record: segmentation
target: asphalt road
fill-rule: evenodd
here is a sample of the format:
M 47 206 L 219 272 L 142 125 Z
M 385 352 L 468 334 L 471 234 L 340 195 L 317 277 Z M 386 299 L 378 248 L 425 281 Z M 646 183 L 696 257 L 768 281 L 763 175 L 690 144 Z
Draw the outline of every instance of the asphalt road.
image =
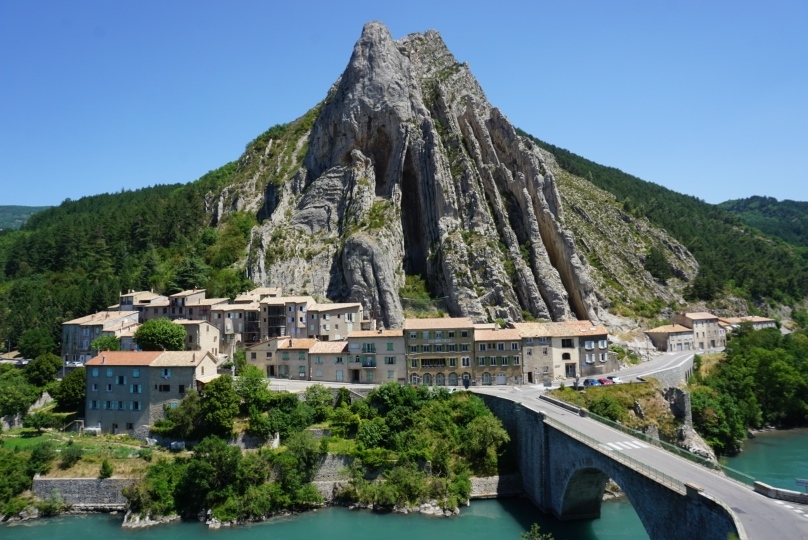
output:
M 732 480 L 717 472 L 710 470 L 588 418 L 581 417 L 576 414 L 538 398 L 540 393 L 537 389 L 521 390 L 517 387 L 475 387 L 473 391 L 495 395 L 520 402 L 525 407 L 538 411 L 596 440 L 602 448 L 608 452 L 622 453 L 684 483 L 692 483 L 703 488 L 705 493 L 711 495 L 731 508 L 740 521 L 749 539 L 770 539 L 787 540 L 808 538 L 808 506 L 773 500 L 754 492 L 750 487 Z

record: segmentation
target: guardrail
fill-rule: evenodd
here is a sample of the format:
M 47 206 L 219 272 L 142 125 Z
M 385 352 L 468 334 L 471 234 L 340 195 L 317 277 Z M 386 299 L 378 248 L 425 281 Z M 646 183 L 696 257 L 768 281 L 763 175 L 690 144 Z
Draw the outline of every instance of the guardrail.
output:
M 687 492 L 683 482 L 623 453 L 614 451 L 608 451 L 601 447 L 599 441 L 563 423 L 553 419 L 545 415 L 544 422 L 556 429 L 576 439 L 613 460 L 619 462 L 628 467 L 640 473 L 653 479 L 671 489 L 683 495 Z
M 588 415 L 590 418 L 629 435 L 664 449 L 681 457 L 709 469 L 722 472 L 729 478 L 746 486 L 753 487 L 755 482 L 754 478 L 742 472 L 720 464 L 671 444 L 649 436 L 642 432 L 635 430 L 606 418 L 593 413 L 590 411 Z

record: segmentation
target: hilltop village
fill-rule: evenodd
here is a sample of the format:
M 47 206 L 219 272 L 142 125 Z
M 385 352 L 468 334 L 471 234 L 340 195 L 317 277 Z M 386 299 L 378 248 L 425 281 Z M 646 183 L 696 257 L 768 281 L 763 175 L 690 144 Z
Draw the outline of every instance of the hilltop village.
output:
M 119 303 L 104 311 L 63 323 L 62 358 L 67 368 L 87 365 L 87 425 L 105 432 L 133 434 L 162 416 L 164 406 L 176 407 L 188 389 L 200 389 L 231 365 L 236 351 L 244 350 L 247 363 L 256 367 L 269 379 L 290 379 L 319 382 L 372 383 L 393 382 L 442 387 L 539 384 L 582 377 L 598 377 L 621 368 L 606 327 L 586 321 L 506 323 L 505 328 L 496 323 L 476 323 L 466 317 L 405 318 L 402 329 L 385 329 L 367 316 L 360 303 L 318 303 L 310 296 L 283 296 L 279 287 L 261 287 L 237 296 L 233 302 L 226 298 L 206 298 L 205 290 L 187 290 L 166 297 L 147 291 L 121 293 Z M 760 317 L 723 319 L 709 313 L 684 313 L 673 316 L 671 324 L 646 331 L 649 340 L 658 351 L 698 351 L 724 347 L 727 333 L 744 321 L 758 328 L 776 325 L 773 320 Z M 139 352 L 133 336 L 142 323 L 156 318 L 167 318 L 185 328 L 185 351 Z M 92 350 L 92 341 L 104 335 L 119 338 L 121 352 Z

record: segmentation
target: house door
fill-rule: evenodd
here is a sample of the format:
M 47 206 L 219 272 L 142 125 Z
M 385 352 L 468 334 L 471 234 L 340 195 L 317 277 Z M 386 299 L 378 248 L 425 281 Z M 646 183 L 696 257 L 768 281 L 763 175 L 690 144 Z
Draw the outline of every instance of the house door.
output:
M 568 378 L 572 378 L 576 376 L 576 364 L 572 363 L 567 363 L 569 364 L 565 364 L 565 376 Z
M 342 382 L 343 380 L 343 370 L 337 370 L 336 373 L 336 377 L 335 377 L 337 382 Z
M 507 380 L 506 374 L 504 373 L 498 373 L 497 376 L 497 384 L 500 385 L 505 385 Z
M 534 380 L 533 376 L 533 372 L 528 372 L 528 382 L 529 384 L 533 384 Z

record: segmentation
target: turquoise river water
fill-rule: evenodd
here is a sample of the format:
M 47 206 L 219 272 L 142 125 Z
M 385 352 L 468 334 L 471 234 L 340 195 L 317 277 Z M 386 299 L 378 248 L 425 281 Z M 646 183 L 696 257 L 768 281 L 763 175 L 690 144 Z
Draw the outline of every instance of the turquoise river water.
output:
M 543 515 L 524 499 L 473 501 L 470 507 L 462 509 L 460 517 L 447 518 L 377 513 L 364 510 L 353 511 L 342 508 L 328 508 L 293 516 L 277 518 L 265 523 L 215 531 L 208 530 L 200 523 L 180 523 L 133 531 L 120 529 L 121 515 L 100 515 L 44 519 L 22 524 L 0 526 L 0 537 L 4 540 L 107 540 L 111 538 L 127 540 L 202 540 L 209 537 L 218 540 L 302 540 L 310 538 L 326 538 L 330 540 L 403 540 L 439 538 L 443 540 L 471 540 L 493 538 L 498 540 L 519 539 L 522 532 L 528 529 L 533 522 L 539 523 L 543 532 L 551 532 L 557 540 L 592 540 L 643 539 L 648 537 L 636 513 L 626 499 L 604 502 L 601 519 L 583 522 L 559 522 L 550 516 Z M 808 429 L 764 433 L 746 443 L 743 454 L 727 460 L 729 466 L 751 475 L 764 482 L 783 488 L 796 489 L 794 478 L 808 478 Z

